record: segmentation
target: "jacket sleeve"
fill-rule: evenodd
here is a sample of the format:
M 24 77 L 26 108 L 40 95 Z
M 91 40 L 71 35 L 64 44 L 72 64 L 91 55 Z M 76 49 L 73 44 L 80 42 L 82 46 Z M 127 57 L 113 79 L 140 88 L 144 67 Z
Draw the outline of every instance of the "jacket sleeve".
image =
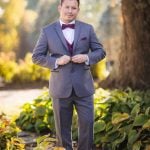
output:
M 55 69 L 55 66 L 56 58 L 51 56 L 49 52 L 48 42 L 45 31 L 44 30 L 43 28 L 40 33 L 39 38 L 33 50 L 32 60 L 34 64 L 35 63 L 36 64 L 50 69 L 53 70 Z
M 106 52 L 104 51 L 103 46 L 98 40 L 96 35 L 92 26 L 91 25 L 90 32 L 90 48 L 91 50 L 89 54 L 88 55 L 89 59 L 89 63 L 90 65 L 95 64 L 101 60 L 106 56 Z

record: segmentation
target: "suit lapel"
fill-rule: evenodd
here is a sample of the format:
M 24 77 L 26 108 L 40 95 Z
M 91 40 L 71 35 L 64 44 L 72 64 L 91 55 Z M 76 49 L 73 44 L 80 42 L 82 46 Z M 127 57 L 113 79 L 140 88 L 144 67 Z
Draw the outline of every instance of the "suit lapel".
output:
M 75 28 L 74 41 L 73 50 L 75 50 L 75 47 L 77 43 L 80 33 L 80 24 L 77 20 L 75 23 Z
M 62 31 L 61 26 L 58 20 L 56 23 L 55 29 L 57 33 L 63 44 L 66 48 L 67 50 L 68 48 L 68 47 L 64 36 Z
M 64 36 L 62 31 L 61 26 L 59 22 L 60 21 L 57 21 L 55 27 L 56 32 L 61 40 L 66 49 L 67 51 L 68 49 L 68 47 Z M 77 20 L 75 23 L 75 31 L 74 38 L 73 51 L 74 53 L 75 47 L 76 46 L 80 33 L 80 24 Z

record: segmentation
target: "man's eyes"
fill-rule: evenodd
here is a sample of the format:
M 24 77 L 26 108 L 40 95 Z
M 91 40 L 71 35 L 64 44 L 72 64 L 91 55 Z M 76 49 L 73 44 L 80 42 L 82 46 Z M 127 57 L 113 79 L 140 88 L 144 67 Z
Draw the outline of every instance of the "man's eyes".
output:
M 78 8 L 74 7 L 72 7 L 73 10 L 74 8 L 74 10 Z
M 67 6 L 64 8 L 70 9 L 70 8 L 74 10 L 78 9 L 75 7 L 71 7 Z

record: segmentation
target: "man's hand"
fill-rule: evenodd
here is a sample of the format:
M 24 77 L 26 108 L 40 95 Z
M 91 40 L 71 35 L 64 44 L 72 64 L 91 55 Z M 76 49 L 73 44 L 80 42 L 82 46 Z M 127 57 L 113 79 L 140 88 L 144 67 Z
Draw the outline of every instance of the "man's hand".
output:
M 71 58 L 70 56 L 65 55 L 63 56 L 62 56 L 55 61 L 57 61 L 57 65 L 64 65 L 70 62 Z
M 73 56 L 71 60 L 72 62 L 77 63 L 83 63 L 87 61 L 88 60 L 88 56 L 85 54 L 80 54 Z

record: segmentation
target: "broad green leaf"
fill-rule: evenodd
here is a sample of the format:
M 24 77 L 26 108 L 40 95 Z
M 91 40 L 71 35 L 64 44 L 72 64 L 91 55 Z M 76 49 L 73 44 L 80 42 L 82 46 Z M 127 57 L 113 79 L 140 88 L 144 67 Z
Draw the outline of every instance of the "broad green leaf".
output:
M 55 142 L 57 140 L 55 139 L 50 137 L 50 134 L 46 134 L 48 135 L 41 136 L 36 139 L 38 145 L 39 144 L 43 142 L 50 142 L 48 143 L 52 142 Z
M 45 115 L 46 111 L 45 106 L 38 106 L 35 111 L 35 113 L 36 117 L 43 116 Z
M 135 105 L 131 112 L 131 114 L 134 118 L 140 111 L 140 105 L 138 104 L 136 105 Z
M 101 138 L 99 134 L 95 134 L 94 137 L 95 141 L 94 139 L 94 144 L 99 144 L 101 140 Z
M 133 126 L 143 126 L 149 119 L 149 117 L 147 115 L 141 114 L 137 116 L 136 117 L 134 121 Z
M 126 133 L 125 132 L 122 134 L 112 143 L 114 147 L 115 147 L 124 141 L 126 137 Z
M 126 132 L 128 134 L 129 131 L 133 128 L 132 124 L 130 124 L 125 126 L 124 126 L 119 129 L 119 131 L 123 133 L 124 132 Z
M 28 123 L 25 127 L 26 130 L 29 131 L 33 131 L 34 126 L 35 125 L 31 124 Z
M 42 121 L 44 120 L 38 119 L 37 118 L 35 125 L 36 132 L 40 133 L 40 131 L 41 131 L 46 128 L 47 128 L 46 124 Z
M 129 114 L 131 110 L 130 109 L 130 108 L 127 103 L 122 103 L 119 109 L 122 111 L 120 112 L 128 113 Z
M 29 116 L 30 115 L 25 115 L 25 112 L 21 117 L 20 124 L 23 124 L 28 120 Z
M 134 143 L 132 150 L 140 150 L 142 144 L 141 141 L 138 141 Z
M 113 126 L 111 122 L 108 122 L 106 126 L 106 132 L 107 132 L 113 128 Z
M 148 107 L 145 112 L 145 115 L 150 115 L 150 107 Z
M 130 116 L 126 113 L 114 113 L 112 116 L 112 124 L 114 124 L 114 125 L 119 123 L 123 121 L 128 119 L 129 117 Z
M 102 131 L 105 130 L 106 125 L 104 121 L 102 120 L 100 120 L 96 122 L 94 126 L 94 133 L 97 133 Z
M 150 119 L 143 125 L 143 129 L 150 129 Z
M 129 130 L 128 139 L 128 144 L 132 146 L 134 142 L 138 139 L 139 135 L 136 130 L 131 130 L 130 132 Z
M 120 136 L 120 132 L 118 130 L 118 126 L 116 129 L 116 125 L 113 129 L 108 132 L 107 131 L 103 137 L 101 137 L 101 141 L 104 143 L 109 143 L 114 141 L 115 140 Z
M 45 141 L 43 140 L 49 137 L 49 133 L 48 135 L 41 136 L 36 139 L 37 143 L 38 144 L 39 144 L 43 141 Z

